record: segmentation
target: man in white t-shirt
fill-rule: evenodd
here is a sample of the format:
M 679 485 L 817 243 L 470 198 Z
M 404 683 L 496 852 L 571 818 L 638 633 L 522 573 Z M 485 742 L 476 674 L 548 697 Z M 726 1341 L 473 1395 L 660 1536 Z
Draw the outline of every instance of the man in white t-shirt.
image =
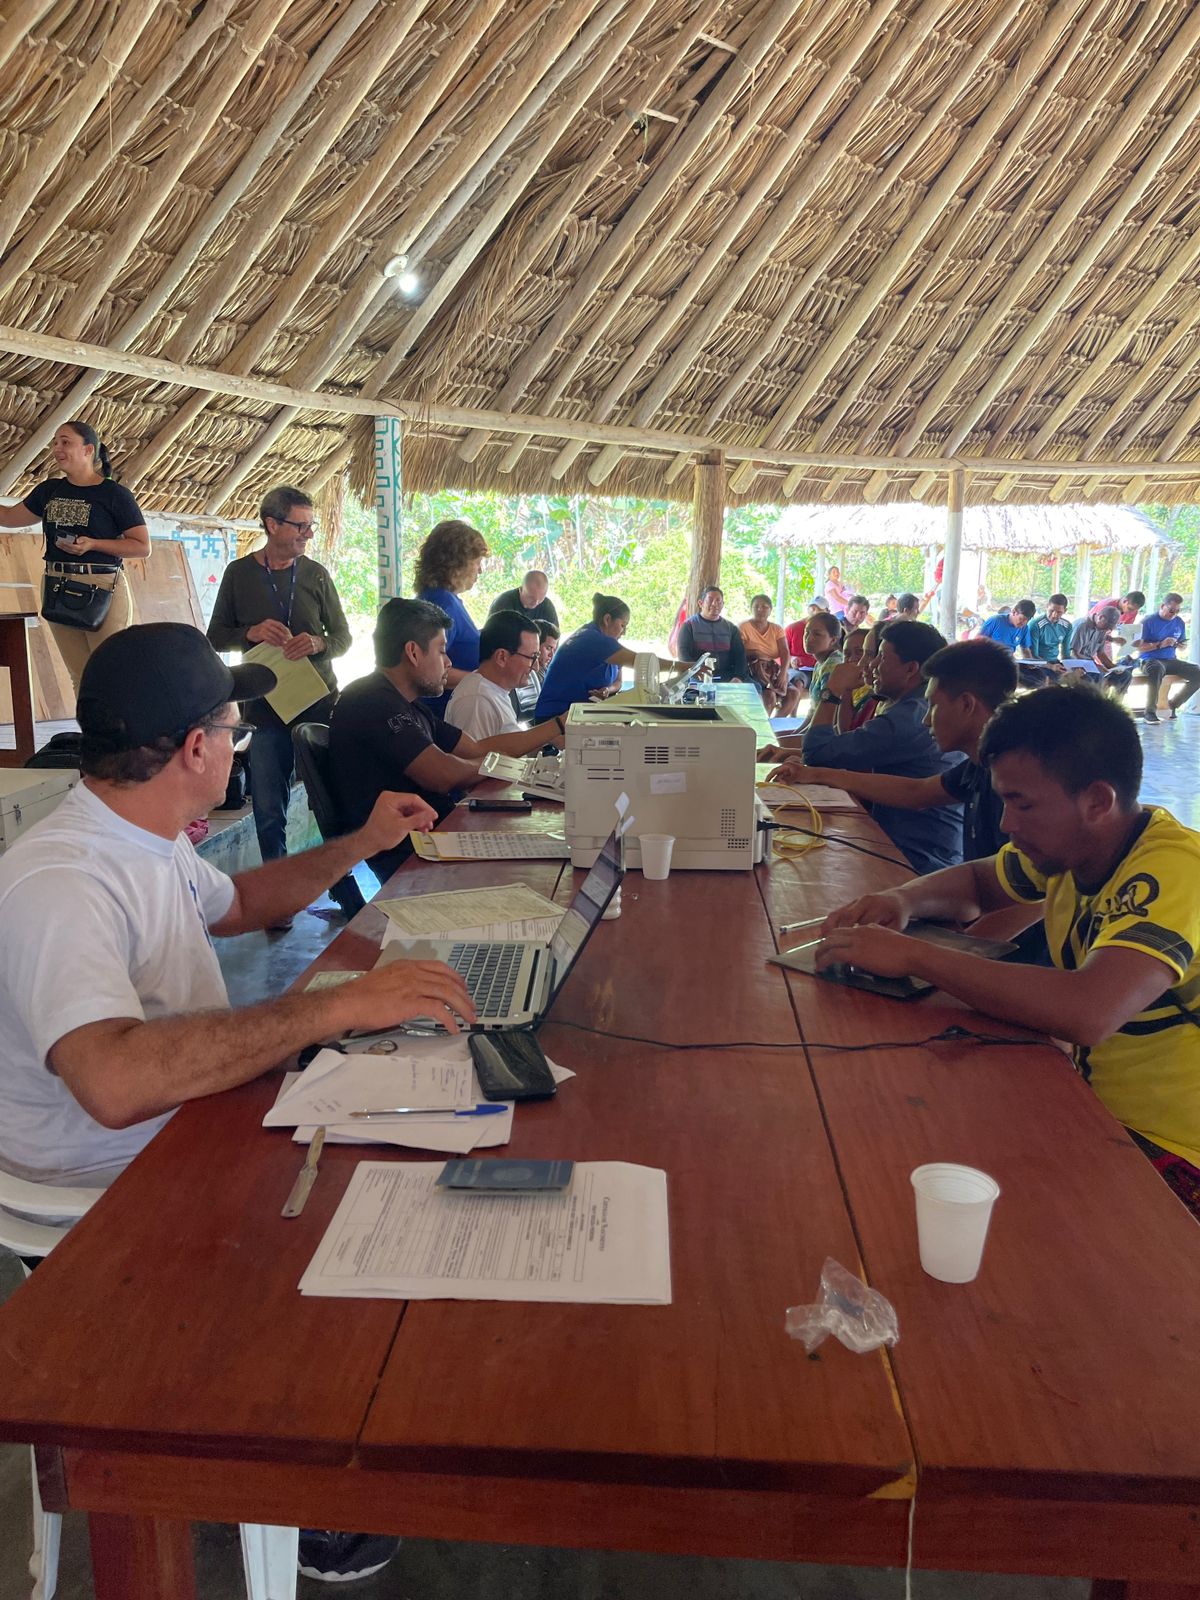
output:
M 235 746 L 246 734 L 235 701 L 257 698 L 274 685 L 274 675 L 261 666 L 226 667 L 198 630 L 175 622 L 131 627 L 104 640 L 83 669 L 78 705 L 83 780 L 55 811 L 0 857 L 0 1167 L 36 1182 L 106 1184 L 140 1151 L 180 1103 L 246 1082 L 308 1045 L 352 1028 L 384 1028 L 431 1011 L 474 1021 L 467 990 L 459 976 L 438 962 L 399 962 L 332 989 L 282 997 L 232 1012 L 211 938 L 259 929 L 299 910 L 359 862 L 436 821 L 431 808 L 413 795 L 384 793 L 358 833 L 230 878 L 199 858 L 181 830 L 222 800 Z
M 448 703 L 445 720 L 478 742 L 486 742 L 489 749 L 513 756 L 533 752 L 548 743 L 561 743 L 564 731 L 562 718 L 553 718 L 533 728 L 521 728 L 513 695 L 529 681 L 530 673 L 539 660 L 541 637 L 538 627 L 519 612 L 501 611 L 491 614 L 480 633 L 480 667 L 461 678 Z

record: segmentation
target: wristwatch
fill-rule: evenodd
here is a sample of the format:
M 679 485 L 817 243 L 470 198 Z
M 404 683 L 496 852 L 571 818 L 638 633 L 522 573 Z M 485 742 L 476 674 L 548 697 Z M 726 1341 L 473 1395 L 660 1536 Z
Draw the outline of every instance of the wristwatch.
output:
M 822 695 L 822 704 L 827 704 L 840 705 L 842 697 L 826 689 Z

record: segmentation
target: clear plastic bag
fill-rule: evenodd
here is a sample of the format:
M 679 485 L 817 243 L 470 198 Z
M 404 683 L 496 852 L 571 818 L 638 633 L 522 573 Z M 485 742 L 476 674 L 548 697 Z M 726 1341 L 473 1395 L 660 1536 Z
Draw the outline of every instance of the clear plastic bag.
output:
M 810 1354 L 831 1334 L 854 1353 L 867 1353 L 883 1345 L 894 1346 L 899 1340 L 898 1324 L 895 1309 L 885 1297 L 865 1284 L 832 1258 L 827 1258 L 821 1272 L 819 1301 L 814 1304 L 789 1308 L 786 1313 L 786 1331 L 789 1336 L 802 1341 Z

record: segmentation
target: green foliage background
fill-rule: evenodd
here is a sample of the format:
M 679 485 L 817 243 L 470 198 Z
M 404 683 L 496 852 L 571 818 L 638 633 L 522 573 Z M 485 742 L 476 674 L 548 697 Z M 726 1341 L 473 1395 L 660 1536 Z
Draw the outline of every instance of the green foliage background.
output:
M 677 502 L 552 496 L 508 496 L 447 490 L 437 494 L 415 494 L 406 498 L 402 569 L 410 576 L 415 552 L 428 529 L 443 518 L 462 518 L 480 529 L 492 552 L 468 605 L 480 621 L 495 595 L 517 582 L 527 568 L 540 567 L 549 574 L 553 598 L 568 629 L 590 618 L 592 594 L 598 589 L 618 595 L 631 606 L 630 642 L 665 645 L 681 601 L 689 565 L 691 507 Z M 737 621 L 749 615 L 749 598 L 758 591 L 776 594 L 780 553 L 763 541 L 779 514 L 777 506 L 755 506 L 727 510 L 721 576 L 728 616 Z M 375 511 L 351 497 L 347 502 L 341 533 L 334 546 L 318 553 L 329 564 L 358 633 L 369 632 L 377 607 Z M 893 547 L 849 550 L 842 564 L 845 578 L 877 603 L 889 592 L 923 591 L 924 558 L 920 549 Z M 1160 568 L 1159 592 L 1172 585 L 1189 599 L 1200 543 L 1200 506 L 1141 506 L 1177 550 Z M 989 585 L 996 604 L 1028 596 L 1042 602 L 1051 590 L 1050 566 L 1040 557 L 995 555 L 989 561 Z M 788 621 L 798 615 L 812 591 L 813 561 L 809 552 L 787 551 Z M 1075 560 L 1063 560 L 1059 579 L 1068 596 L 1074 593 Z M 1104 558 L 1093 567 L 1095 596 L 1107 585 Z

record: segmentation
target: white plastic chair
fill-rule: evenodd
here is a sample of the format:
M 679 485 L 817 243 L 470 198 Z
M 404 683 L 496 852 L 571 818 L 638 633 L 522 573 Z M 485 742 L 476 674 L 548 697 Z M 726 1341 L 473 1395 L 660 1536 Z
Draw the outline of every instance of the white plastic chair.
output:
M 104 1191 L 95 1189 L 54 1187 L 20 1180 L 0 1170 L 0 1244 L 23 1258 L 44 1258 L 68 1230 L 70 1222 L 82 1216 Z M 242 1524 L 240 1529 L 247 1600 L 295 1600 L 297 1584 L 298 1529 L 266 1525 Z M 61 1534 L 61 1515 L 43 1510 L 38 1483 L 35 1452 L 31 1451 L 34 1547 L 29 1570 L 34 1583 L 30 1600 L 51 1600 L 56 1592 Z

